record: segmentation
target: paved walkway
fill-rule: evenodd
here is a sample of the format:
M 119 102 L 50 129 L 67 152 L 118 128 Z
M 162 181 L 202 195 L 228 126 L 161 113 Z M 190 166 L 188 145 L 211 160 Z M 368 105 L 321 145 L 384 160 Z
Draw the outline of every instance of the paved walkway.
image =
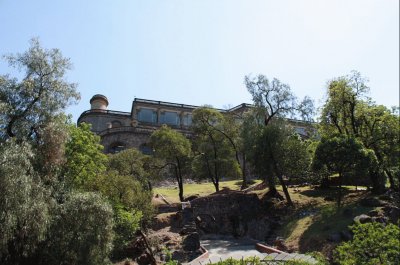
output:
M 317 262 L 311 257 L 303 254 L 293 253 L 282 253 L 280 254 L 276 253 L 268 254 L 259 252 L 255 248 L 255 241 L 248 239 L 222 239 L 218 240 L 212 239 L 210 240 L 202 240 L 201 245 L 209 251 L 209 257 L 205 259 L 199 261 L 188 263 L 188 265 L 203 265 L 210 264 L 225 260 L 231 258 L 239 260 L 244 259 L 251 257 L 257 257 L 261 260 L 269 260 L 264 264 L 276 264 L 272 261 L 296 260 L 300 260 L 307 261 L 311 264 L 315 264 Z

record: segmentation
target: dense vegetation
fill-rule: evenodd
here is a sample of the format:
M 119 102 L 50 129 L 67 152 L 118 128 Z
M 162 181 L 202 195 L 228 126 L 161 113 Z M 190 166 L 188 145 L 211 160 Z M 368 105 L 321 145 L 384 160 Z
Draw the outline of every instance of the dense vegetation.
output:
M 93 134 L 87 124 L 74 125 L 64 113 L 66 106 L 80 99 L 75 84 L 68 82 L 65 77 L 72 64 L 56 49 L 43 49 L 35 38 L 29 50 L 22 54 L 5 56 L 11 67 L 21 71 L 21 79 L 0 75 L 0 264 L 105 264 L 126 257 L 129 245 L 136 237 L 135 232 L 149 225 L 155 212 L 152 205 L 152 184 L 161 178 L 170 177 L 177 181 L 180 201 L 185 200 L 184 179 L 208 179 L 219 192 L 222 178 L 240 179 L 242 190 L 248 186 L 250 175 L 257 175 L 268 187 L 271 194 L 279 196 L 277 183 L 284 194 L 287 205 L 295 207 L 287 183 L 310 183 L 323 186 L 330 185 L 332 176 L 338 177 L 337 208 L 342 206 L 342 186 L 346 183 L 370 187 L 374 193 L 382 193 L 389 187 L 393 190 L 399 190 L 399 116 L 396 108 L 391 110 L 375 103 L 367 96 L 368 86 L 359 73 L 333 79 L 328 85 L 327 98 L 322 108 L 318 123 L 314 123 L 315 111 L 312 100 L 307 97 L 299 102 L 289 87 L 277 79 L 270 80 L 262 74 L 256 78 L 246 77 L 245 83 L 255 105 L 245 113 L 222 113 L 206 106 L 196 109 L 193 114 L 193 134 L 190 138 L 164 125 L 150 136 L 154 156 L 147 156 L 134 149 L 125 150 L 113 155 L 103 155 L 99 137 Z M 390 225 L 385 228 L 375 224 L 354 226 L 354 240 L 337 248 L 335 259 L 342 264 L 362 264 L 357 262 L 365 257 L 363 250 L 371 251 L 374 259 L 381 264 L 398 263 L 398 241 L 392 237 L 399 234 L 398 227 Z M 299 137 L 292 124 L 299 120 L 307 128 L 308 136 Z M 376 249 L 375 242 L 386 242 Z M 239 264 L 232 260 L 220 264 Z M 349 263 L 344 260 L 356 260 Z

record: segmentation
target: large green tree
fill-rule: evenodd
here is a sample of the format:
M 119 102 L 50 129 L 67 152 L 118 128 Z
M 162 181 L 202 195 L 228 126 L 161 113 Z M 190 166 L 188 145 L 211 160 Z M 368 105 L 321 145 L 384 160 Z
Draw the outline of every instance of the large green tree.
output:
M 313 160 L 313 169 L 319 170 L 325 167 L 332 173 L 338 174 L 339 182 L 337 202 L 339 208 L 341 207 L 342 191 L 342 180 L 344 176 L 353 175 L 363 176 L 368 173 L 368 171 L 376 166 L 376 157 L 373 151 L 365 148 L 361 142 L 355 138 L 339 136 L 330 138 L 329 139 L 323 138 L 316 148 Z
M 231 116 L 230 119 L 219 112 L 213 109 L 206 107 L 202 107 L 193 111 L 193 121 L 192 128 L 195 134 L 195 147 L 197 154 L 194 160 L 193 167 L 197 176 L 210 179 L 214 184 L 216 191 L 219 191 L 219 184 L 221 177 L 237 177 L 240 171 L 241 171 L 245 182 L 245 171 L 239 170 L 240 166 L 238 139 L 238 130 Z
M 134 179 L 140 182 L 147 191 L 152 189 L 151 181 L 157 178 L 158 175 L 155 169 L 158 161 L 151 156 L 145 155 L 135 148 L 131 148 L 109 156 L 109 164 L 108 166 L 109 170 L 114 170 L 120 175 L 126 176 L 130 176 Z
M 270 176 L 266 179 L 271 191 L 276 191 L 275 186 L 274 176 L 278 177 L 283 187 L 285 195 L 289 204 L 292 204 L 290 197 L 283 179 L 284 172 L 283 168 L 290 169 L 284 165 L 285 156 L 277 156 L 278 152 L 285 150 L 290 146 L 287 135 L 284 131 L 287 124 L 283 125 L 285 118 L 294 118 L 303 120 L 304 123 L 313 121 L 314 109 L 313 101 L 307 96 L 300 102 L 292 91 L 289 85 L 283 83 L 279 80 L 275 78 L 271 81 L 264 75 L 259 75 L 255 78 L 248 76 L 245 77 L 245 84 L 253 99 L 255 109 L 247 114 L 244 129 L 242 133 L 243 138 L 248 150 L 247 152 L 253 162 L 257 172 L 265 177 Z M 289 155 L 296 154 L 289 152 L 285 155 Z M 278 132 L 280 129 L 283 133 L 282 135 Z M 248 128 L 252 133 L 246 132 Z M 265 128 L 261 126 L 261 121 Z M 267 128 L 271 126 L 275 128 Z M 277 164 L 281 164 L 280 168 Z
M 22 138 L 41 139 L 41 131 L 54 117 L 58 115 L 72 102 L 79 99 L 79 94 L 76 90 L 76 84 L 68 82 L 65 77 L 66 73 L 71 67 L 69 59 L 65 58 L 58 49 L 47 50 L 40 46 L 38 39 L 32 39 L 29 50 L 21 54 L 5 56 L 10 66 L 18 70 L 23 71 L 21 79 L 12 78 L 8 75 L 0 75 L 0 97 L 2 110 L 0 116 L 0 137 L 3 139 L 13 137 Z
M 98 195 L 88 195 L 69 192 L 74 189 L 62 177 L 62 166 L 65 162 L 64 147 L 68 134 L 66 118 L 62 111 L 72 101 L 79 98 L 74 85 L 65 80 L 65 72 L 70 66 L 69 60 L 64 58 L 57 49 L 47 50 L 40 47 L 38 40 L 33 40 L 30 49 L 22 54 L 6 56 L 11 66 L 23 71 L 21 80 L 5 75 L 0 76 L 0 231 L 0 264 L 91 264 L 105 263 L 112 238 L 112 211 L 108 203 Z
M 70 183 L 74 188 L 85 189 L 89 187 L 96 177 L 103 173 L 106 169 L 107 157 L 102 151 L 103 147 L 100 143 L 100 137 L 90 131 L 90 124 L 82 123 L 77 126 L 71 125 L 69 127 L 69 136 L 65 146 L 65 156 L 66 162 L 63 168 L 63 173 L 66 181 Z
M 300 177 L 307 173 L 307 169 L 310 162 L 310 156 L 307 150 L 307 142 L 303 141 L 283 120 L 275 120 L 270 125 L 262 127 L 263 129 L 255 141 L 254 151 L 253 152 L 255 170 L 259 174 L 267 177 L 269 182 L 274 182 L 274 179 L 277 178 L 282 187 L 287 201 L 289 205 L 293 205 L 284 177 L 289 178 L 293 178 Z M 270 184 L 270 190 L 274 191 L 275 187 Z
M 398 172 L 398 163 L 396 162 L 399 152 L 399 116 L 383 106 L 377 105 L 367 96 L 369 89 L 367 85 L 367 81 L 359 72 L 353 71 L 350 75 L 339 77 L 334 79 L 329 82 L 327 92 L 327 98 L 322 110 L 320 120 L 320 134 L 325 137 L 330 137 L 338 135 L 357 138 L 368 148 L 374 151 L 378 159 L 378 164 L 374 171 L 370 171 L 370 177 L 374 192 L 382 192 L 385 187 L 385 177 L 388 176 L 392 188 L 396 189 L 395 172 Z
M 169 172 L 174 176 L 178 184 L 179 192 L 179 197 L 182 202 L 184 200 L 183 193 L 183 188 L 184 170 L 188 167 L 191 154 L 191 143 L 183 134 L 164 125 L 159 129 L 154 132 L 151 136 L 151 144 L 154 149 L 154 156 L 164 160 L 165 162 L 162 167 L 167 167 L 171 170 Z

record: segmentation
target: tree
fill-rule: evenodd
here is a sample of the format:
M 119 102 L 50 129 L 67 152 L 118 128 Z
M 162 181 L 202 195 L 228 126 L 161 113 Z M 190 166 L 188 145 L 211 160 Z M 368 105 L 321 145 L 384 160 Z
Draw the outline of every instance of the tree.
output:
M 40 130 L 44 127 L 55 117 L 62 113 L 66 106 L 75 100 L 79 100 L 79 93 L 75 92 L 76 84 L 70 83 L 65 80 L 65 72 L 72 67 L 69 59 L 64 58 L 58 49 L 47 50 L 42 48 L 39 43 L 38 39 L 32 39 L 30 49 L 23 54 L 11 55 L 5 56 L 10 66 L 25 71 L 24 75 L 22 79 L 12 78 L 8 75 L 4 75 L 0 76 L 0 98 L 2 109 L 0 116 L 0 139 L 4 139 L 13 137 L 35 139 L 40 142 L 41 137 Z
M 49 197 L 49 193 L 38 178 L 32 173 L 33 169 L 31 162 L 33 158 L 33 153 L 29 144 L 24 143 L 18 144 L 12 140 L 0 144 L 0 264 L 20 264 L 24 262 L 29 261 L 29 257 L 33 255 L 37 249 L 39 245 L 45 238 L 48 228 L 48 224 L 51 220 L 50 203 L 55 202 Z
M 360 175 L 368 174 L 368 170 L 376 166 L 376 158 L 373 151 L 365 148 L 359 140 L 349 137 L 340 136 L 327 139 L 323 138 L 317 146 L 313 160 L 313 168 L 316 170 L 322 169 L 325 165 L 330 172 L 338 174 L 339 181 L 338 198 L 337 197 L 338 208 L 341 208 L 341 200 L 342 180 L 345 175 L 353 174 Z
M 31 48 L 23 54 L 7 56 L 10 65 L 26 71 L 21 81 L 6 75 L 0 76 L 0 249 L 0 264 L 93 264 L 104 263 L 110 250 L 112 239 L 112 208 L 97 194 L 84 194 L 71 192 L 74 188 L 64 181 L 61 172 L 62 167 L 65 162 L 64 144 L 68 136 L 67 119 L 62 111 L 68 104 L 79 97 L 74 84 L 69 83 L 64 79 L 65 72 L 70 66 L 69 60 L 64 58 L 58 50 L 46 50 L 41 48 L 37 40 L 32 40 Z
M 353 239 L 338 246 L 334 252 L 334 259 L 338 264 L 345 265 L 358 265 L 365 264 L 369 265 L 382 264 L 400 264 L 400 230 L 398 226 L 393 224 L 384 225 L 377 222 L 372 223 L 361 224 L 359 223 L 354 225 L 350 228 L 354 234 Z
M 200 177 L 208 177 L 214 184 L 216 191 L 219 191 L 219 182 L 222 176 L 237 176 L 240 168 L 239 151 L 237 140 L 238 134 L 238 130 L 234 128 L 235 121 L 226 118 L 219 112 L 207 107 L 202 107 L 193 111 L 193 118 L 192 127 L 195 134 L 195 139 L 197 155 L 194 161 L 194 165 L 195 173 Z M 242 169 L 242 175 L 245 181 L 245 174 Z
M 258 136 L 254 149 L 254 156 L 255 170 L 261 175 L 266 176 L 269 178 L 268 182 L 274 183 L 274 178 L 278 178 L 284 192 L 287 201 L 289 205 L 293 206 L 293 204 L 285 182 L 284 177 L 294 178 L 299 177 L 307 173 L 307 169 L 309 164 L 310 158 L 307 148 L 306 142 L 302 141 L 299 136 L 292 131 L 284 121 L 275 120 L 267 126 L 264 126 L 262 131 Z M 275 185 L 270 185 L 271 192 L 276 192 Z
M 367 95 L 369 89 L 366 84 L 367 80 L 358 72 L 354 71 L 349 75 L 336 78 L 329 82 L 327 93 L 327 99 L 322 109 L 320 127 L 320 134 L 325 137 L 329 137 L 340 134 L 344 136 L 357 138 L 368 148 L 374 151 L 378 160 L 378 164 L 375 170 L 370 172 L 370 176 L 374 192 L 381 193 L 385 188 L 385 175 L 389 177 L 391 187 L 397 189 L 392 172 L 399 168 L 392 162 L 399 152 L 399 136 L 399 117 L 383 106 L 376 105 Z
M 73 193 L 68 196 L 66 201 L 58 206 L 54 214 L 53 218 L 47 239 L 38 255 L 39 264 L 106 264 L 108 260 L 108 256 L 112 249 L 112 244 L 114 235 L 113 230 L 113 211 L 110 205 L 99 194 L 91 193 Z
M 263 75 L 258 75 L 257 78 L 245 77 L 245 84 L 249 92 L 252 96 L 256 110 L 252 114 L 247 116 L 251 120 L 246 124 L 252 126 L 252 130 L 258 130 L 256 139 L 251 139 L 251 135 L 243 134 L 246 142 L 254 148 L 252 157 L 257 171 L 261 174 L 270 176 L 267 182 L 271 191 L 276 192 L 273 176 L 277 176 L 283 188 L 288 203 L 292 204 L 290 197 L 283 179 L 284 157 L 278 159 L 274 152 L 280 151 L 285 149 L 276 148 L 275 139 L 280 139 L 280 136 L 275 132 L 285 127 L 274 123 L 281 123 L 281 118 L 301 118 L 305 122 L 312 122 L 314 111 L 313 101 L 309 97 L 305 97 L 300 103 L 292 92 L 290 86 L 275 78 L 271 81 Z M 282 140 L 278 140 L 284 147 L 287 143 L 287 138 L 283 137 Z M 261 117 L 266 129 L 260 127 L 260 123 Z M 272 125 L 272 129 L 267 128 Z M 270 161 L 264 160 L 269 158 Z M 281 162 L 281 166 L 277 165 Z
M 109 156 L 109 170 L 114 170 L 120 175 L 126 176 L 130 176 L 134 179 L 142 183 L 144 189 L 151 190 L 152 184 L 151 186 L 150 178 L 152 178 L 152 172 L 151 168 L 153 164 L 153 158 L 147 155 L 142 154 L 141 152 L 134 148 L 129 148 L 131 149 L 124 150 L 118 153 Z
M 77 126 L 71 125 L 69 127 L 69 137 L 65 145 L 65 153 L 66 163 L 64 164 L 63 171 L 64 176 L 67 182 L 75 188 L 83 189 L 87 189 L 97 176 L 101 174 L 106 170 L 107 156 L 102 153 L 103 147 L 100 143 L 100 137 L 90 131 L 90 124 L 82 123 Z
M 156 157 L 163 159 L 165 163 L 163 167 L 167 167 L 171 169 L 172 174 L 174 175 L 179 187 L 179 197 L 182 202 L 184 200 L 183 193 L 183 178 L 184 170 L 188 165 L 189 160 L 191 152 L 191 144 L 189 140 L 182 134 L 164 125 L 159 129 L 154 132 L 151 136 L 151 144 L 155 150 L 154 153 Z
M 253 101 L 256 107 L 266 110 L 264 121 L 266 127 L 274 117 L 288 117 L 289 115 L 293 117 L 299 116 L 305 121 L 312 121 L 314 110 L 313 101 L 308 97 L 306 97 L 299 103 L 295 95 L 293 94 L 289 85 L 283 83 L 279 80 L 275 78 L 270 82 L 267 77 L 259 74 L 257 78 L 252 78 L 248 76 L 245 77 L 245 84 L 250 94 L 252 95 Z

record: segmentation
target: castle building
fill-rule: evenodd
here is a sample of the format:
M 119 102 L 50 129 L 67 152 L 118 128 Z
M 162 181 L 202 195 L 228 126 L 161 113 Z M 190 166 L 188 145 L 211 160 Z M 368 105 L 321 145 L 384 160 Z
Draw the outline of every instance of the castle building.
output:
M 197 106 L 150 100 L 135 98 L 132 103 L 131 112 L 125 112 L 110 110 L 107 109 L 109 103 L 107 97 L 103 95 L 97 94 L 90 99 L 91 109 L 83 112 L 78 119 L 78 124 L 83 122 L 91 124 L 93 132 L 97 134 L 101 137 L 101 143 L 105 148 L 104 153 L 115 153 L 121 150 L 134 147 L 146 154 L 150 154 L 152 150 L 149 145 L 150 134 L 165 124 L 189 137 L 192 133 L 190 129 L 192 122 L 192 111 L 200 106 Z M 226 110 L 218 109 L 222 112 L 241 113 L 248 109 L 252 105 L 244 103 L 233 108 Z
M 192 111 L 200 106 L 196 106 L 135 98 L 132 103 L 131 112 L 124 112 L 107 109 L 109 103 L 107 97 L 103 95 L 97 94 L 92 97 L 90 101 L 91 109 L 83 112 L 78 119 L 78 124 L 83 122 L 91 124 L 91 130 L 101 137 L 101 143 L 104 147 L 104 153 L 115 153 L 128 148 L 138 148 L 142 153 L 151 154 L 152 150 L 149 144 L 150 135 L 156 130 L 165 124 L 189 137 L 193 133 L 190 129 L 192 122 Z M 227 110 L 217 109 L 225 113 L 233 113 L 239 115 L 251 108 L 250 104 L 243 103 Z M 304 122 L 298 122 L 293 120 L 291 123 L 299 135 L 307 135 L 309 126 L 305 125 Z

